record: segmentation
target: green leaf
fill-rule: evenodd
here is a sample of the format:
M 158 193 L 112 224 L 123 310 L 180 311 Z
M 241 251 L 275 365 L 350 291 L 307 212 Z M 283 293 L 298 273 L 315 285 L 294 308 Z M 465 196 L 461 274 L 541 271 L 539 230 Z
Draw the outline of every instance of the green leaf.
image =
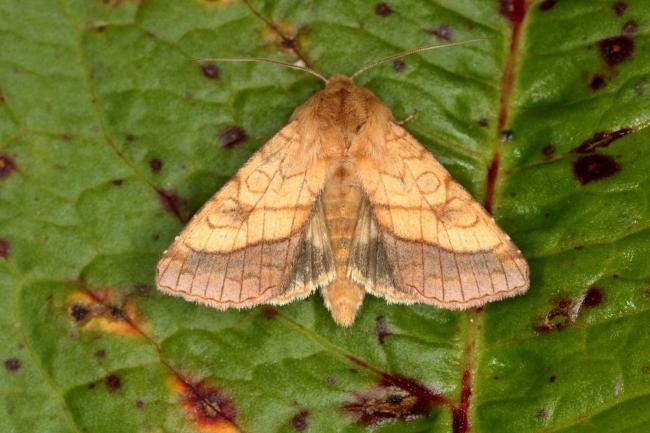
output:
M 0 1 L 0 340 L 0 432 L 24 432 L 326 432 L 637 432 L 650 430 L 650 218 L 649 203 L 650 47 L 647 36 L 650 10 L 645 1 L 393 0 L 384 5 L 373 2 L 275 0 L 271 1 L 187 0 L 182 2 L 121 0 Z M 218 63 L 205 69 L 192 58 L 215 56 L 262 56 L 295 63 L 298 54 L 276 32 L 290 36 L 305 59 L 325 74 L 349 73 L 378 58 L 430 43 L 485 37 L 485 41 L 404 58 L 402 64 L 384 64 L 359 77 L 358 83 L 376 92 L 399 120 L 418 113 L 406 126 L 478 200 L 486 203 L 529 260 L 532 282 L 527 295 L 489 305 L 479 311 L 453 312 L 426 306 L 396 306 L 368 296 L 353 328 L 336 327 L 318 296 L 280 308 L 220 312 L 159 294 L 152 288 L 156 261 L 188 217 L 322 85 L 310 75 L 268 64 Z M 221 147 L 219 136 L 236 125 L 246 138 Z

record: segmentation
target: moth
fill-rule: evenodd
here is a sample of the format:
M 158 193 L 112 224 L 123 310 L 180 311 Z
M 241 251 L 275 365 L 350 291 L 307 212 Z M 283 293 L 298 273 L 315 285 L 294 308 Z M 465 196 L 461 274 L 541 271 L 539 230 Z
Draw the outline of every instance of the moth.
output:
M 156 285 L 162 292 L 220 309 L 253 307 L 262 304 L 283 305 L 319 291 L 336 324 L 347 327 L 353 323 L 366 293 L 386 299 L 390 303 L 422 303 L 449 309 L 466 309 L 525 292 L 529 286 L 529 268 L 522 254 L 492 218 L 425 148 L 396 121 L 387 107 L 370 91 L 353 83 L 354 78 L 374 65 L 438 46 L 425 47 L 382 59 L 357 71 L 353 76 L 335 75 L 328 79 L 311 69 L 267 59 L 259 59 L 305 70 L 325 80 L 325 87 L 296 109 L 288 123 L 262 146 L 198 212 L 162 256 L 157 266 Z

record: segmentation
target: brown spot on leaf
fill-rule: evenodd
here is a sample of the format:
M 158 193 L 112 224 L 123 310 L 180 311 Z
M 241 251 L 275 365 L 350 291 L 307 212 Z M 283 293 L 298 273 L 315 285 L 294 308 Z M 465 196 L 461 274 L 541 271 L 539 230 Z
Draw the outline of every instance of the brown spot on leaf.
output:
M 348 356 L 348 359 L 358 366 L 371 371 L 379 375 L 380 381 L 375 387 L 360 393 L 356 393 L 351 401 L 343 405 L 343 409 L 354 417 L 359 425 L 374 426 L 394 419 L 407 420 L 428 415 L 432 407 L 442 405 L 451 406 L 450 401 L 444 396 L 433 391 L 415 380 L 402 375 L 383 372 L 354 357 Z
M 572 309 L 573 303 L 571 299 L 564 297 L 558 297 L 553 300 L 551 308 L 546 314 L 541 317 L 538 317 L 533 325 L 534 331 L 538 334 L 546 334 L 554 331 L 558 331 L 564 329 L 570 325 L 573 320 Z
M 650 374 L 650 366 L 643 366 L 641 370 L 643 374 Z
M 5 155 L 0 155 L 0 180 L 4 179 L 8 177 L 12 174 L 16 167 L 14 162 L 9 156 Z
M 479 126 L 483 127 L 487 127 L 489 124 L 489 122 L 487 118 L 482 118 L 478 120 L 478 122 Z
M 89 308 L 85 304 L 75 303 L 69 307 L 68 312 L 71 319 L 78 323 L 84 322 L 89 316 L 91 312 Z
M 110 291 L 106 290 L 102 290 L 94 292 L 84 288 L 84 290 L 73 292 L 68 297 L 69 304 L 67 309 L 69 318 L 77 325 L 84 328 L 95 329 L 120 335 L 137 335 L 142 333 L 142 324 L 134 304 L 128 301 L 128 299 L 118 306 L 110 301 L 116 296 Z
M 95 353 L 95 357 L 99 359 L 104 359 L 106 356 L 106 351 L 103 349 L 98 349 Z
M 233 432 L 238 431 L 235 421 L 237 414 L 233 401 L 221 390 L 203 381 L 194 382 L 187 378 L 177 375 L 172 378 L 171 383 L 172 387 L 179 395 L 184 408 L 188 413 L 200 431 L 219 432 Z
M 626 3 L 621 1 L 618 1 L 613 4 L 611 8 L 614 13 L 618 16 L 622 16 L 627 8 L 627 4 Z
M 605 87 L 607 83 L 607 81 L 604 75 L 599 73 L 595 73 L 592 77 L 590 81 L 589 86 L 592 90 L 599 90 Z
M 113 374 L 109 374 L 104 380 L 104 382 L 106 386 L 109 391 L 114 391 L 118 390 L 121 386 L 121 380 L 118 375 Z
M 394 70 L 397 72 L 402 72 L 405 70 L 406 66 L 405 62 L 403 60 L 399 59 L 392 62 L 393 71 Z
M 128 143 L 133 143 L 131 142 L 135 141 L 136 137 L 134 134 L 130 133 L 128 134 L 127 134 L 125 138 Z
M 540 11 L 546 11 L 550 10 L 556 5 L 558 0 L 545 0 L 541 2 L 539 8 Z
M 5 259 L 9 258 L 10 252 L 10 246 L 9 242 L 5 239 L 0 239 L 0 258 Z
M 591 137 L 582 142 L 579 146 L 571 150 L 571 153 L 592 153 L 598 148 L 604 148 L 609 146 L 613 142 L 627 135 L 633 131 L 632 128 L 625 127 L 614 131 L 601 131 L 597 132 Z
M 157 187 L 156 191 L 158 195 L 159 200 L 161 204 L 165 210 L 171 213 L 181 222 L 185 223 L 186 221 L 182 213 L 182 209 L 183 201 L 173 190 L 165 190 Z
M 381 315 L 376 317 L 375 326 L 375 334 L 379 343 L 383 345 L 386 337 L 391 335 L 391 332 L 389 331 L 387 322 L 385 316 Z
M 409 420 L 418 416 L 425 416 L 429 413 L 430 405 L 423 402 L 407 391 L 395 386 L 387 386 L 389 387 L 378 386 L 355 396 L 354 400 L 345 404 L 342 408 L 354 417 L 359 425 L 368 426 L 375 426 L 394 419 Z
M 554 383 L 556 380 L 556 376 L 554 375 L 550 375 L 548 379 L 549 383 Z
M 540 409 L 536 412 L 535 417 L 535 418 L 541 421 L 546 419 L 547 417 L 547 413 L 545 409 Z
M 335 386 L 337 382 L 335 377 L 331 376 L 327 376 L 324 381 L 326 385 L 331 386 Z
M 630 37 L 623 35 L 603 39 L 599 41 L 599 47 L 601 56 L 607 65 L 614 66 L 624 62 L 630 58 L 634 51 L 634 42 Z
M 391 8 L 388 4 L 384 2 L 381 2 L 376 4 L 375 9 L 375 14 L 379 16 L 385 17 L 390 15 L 393 12 Z
M 595 287 L 591 287 L 581 296 L 574 300 L 568 297 L 564 296 L 557 297 L 552 300 L 550 309 L 546 314 L 537 318 L 533 325 L 534 331 L 538 334 L 546 334 L 550 332 L 562 330 L 574 323 L 583 308 L 593 308 L 599 305 L 603 302 L 604 297 L 602 289 Z M 549 382 L 555 382 L 555 376 L 550 376 Z
M 134 288 L 133 293 L 139 296 L 146 296 L 150 295 L 153 291 L 153 287 L 149 284 L 143 283 L 138 283 L 133 286 L 135 287 Z
M 598 306 L 602 303 L 604 299 L 604 295 L 603 290 L 597 287 L 590 287 L 585 294 L 584 299 L 582 303 L 582 307 L 587 308 L 593 308 Z
M 441 25 L 437 27 L 429 29 L 428 31 L 431 35 L 435 36 L 439 39 L 447 41 L 451 41 L 453 36 L 453 30 L 451 26 L 444 24 L 446 25 Z
M 15 373 L 17 371 L 21 368 L 21 363 L 20 359 L 13 357 L 9 358 L 7 358 L 4 362 L 5 369 L 9 372 L 11 373 Z
M 219 80 L 220 78 L 220 70 L 217 65 L 216 65 L 212 63 L 208 63 L 201 65 L 201 70 L 204 76 L 207 78 L 215 80 Z
M 556 147 L 552 144 L 546 144 L 542 149 L 542 154 L 544 157 L 544 159 L 552 159 L 555 153 L 556 149 Z
M 499 138 L 502 143 L 508 143 L 512 141 L 514 137 L 514 131 L 510 130 L 502 130 L 500 134 Z
M 141 409 L 144 408 L 144 401 L 140 399 L 139 399 L 135 401 L 135 406 L 137 409 Z
M 622 28 L 622 32 L 625 34 L 631 35 L 636 33 L 639 29 L 639 25 L 637 21 L 633 20 L 629 20 L 624 24 Z
M 273 307 L 267 306 L 263 307 L 262 307 L 261 311 L 265 318 L 269 319 L 273 319 L 276 318 L 279 313 L 278 309 Z
M 156 158 L 153 158 L 149 160 L 149 166 L 152 172 L 154 173 L 158 173 L 161 169 L 163 165 L 163 163 L 160 159 Z
M 309 417 L 309 411 L 305 409 L 302 409 L 291 418 L 291 424 L 294 430 L 298 432 L 302 432 L 305 431 L 308 425 L 307 420 L 308 415 Z
M 584 185 L 591 182 L 600 180 L 615 174 L 622 169 L 615 159 L 608 155 L 594 154 L 590 155 L 584 156 L 573 162 L 573 169 L 574 175 L 579 182 Z
M 246 141 L 247 137 L 245 130 L 238 126 L 229 126 L 220 132 L 219 137 L 219 141 L 222 148 L 226 148 L 230 149 Z
M 296 47 L 296 43 L 295 39 L 291 38 L 285 38 L 287 37 L 281 39 L 280 45 L 282 49 L 291 51 L 295 49 Z
M 115 186 L 121 186 L 123 183 L 123 179 L 115 179 L 110 183 Z

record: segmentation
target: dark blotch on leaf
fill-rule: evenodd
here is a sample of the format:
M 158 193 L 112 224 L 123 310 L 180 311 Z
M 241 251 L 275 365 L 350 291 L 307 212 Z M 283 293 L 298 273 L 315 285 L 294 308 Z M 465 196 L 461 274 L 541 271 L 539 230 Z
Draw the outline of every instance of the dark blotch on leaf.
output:
M 134 293 L 140 296 L 147 296 L 153 292 L 153 288 L 151 285 L 144 283 L 136 283 L 134 287 Z
M 114 306 L 109 306 L 109 310 L 110 316 L 114 319 L 123 319 L 125 316 L 124 309 L 123 311 L 120 307 Z
M 539 421 L 543 420 L 547 418 L 547 413 L 545 409 L 540 409 L 536 412 L 535 416 Z
M 548 379 L 549 383 L 554 383 L 556 380 L 556 376 L 554 375 L 550 375 Z
M 390 6 L 384 2 L 382 2 L 375 5 L 375 14 L 379 16 L 385 17 L 390 15 L 392 12 L 392 10 Z
M 99 359 L 104 359 L 106 356 L 106 351 L 103 349 L 98 349 L 95 353 L 95 357 Z
M 580 158 L 573 163 L 573 171 L 576 178 L 580 183 L 585 184 L 590 182 L 597 181 L 615 174 L 621 170 L 620 166 L 612 156 L 597 154 L 592 154 Z
M 546 0 L 542 1 L 539 7 L 540 11 L 546 11 L 550 10 L 556 5 L 558 0 Z
M 170 190 L 156 189 L 160 202 L 165 210 L 171 213 L 182 222 L 186 222 L 181 212 L 183 201 L 174 191 Z
M 219 140 L 221 147 L 226 148 L 232 148 L 242 143 L 247 139 L 247 135 L 245 131 L 241 127 L 237 126 L 229 126 L 220 132 L 219 136 Z
M 641 372 L 642 370 L 642 373 L 646 374 L 650 374 L 650 366 L 646 366 L 642 367 Z
M 397 72 L 402 72 L 405 70 L 406 66 L 405 62 L 403 60 L 399 59 L 394 61 L 393 61 L 392 65 L 393 69 Z
M 8 241 L 4 239 L 0 239 L 0 258 L 1 258 L 5 259 L 9 257 L 10 251 L 10 246 Z
M 216 64 L 211 63 L 207 63 L 202 65 L 201 68 L 203 75 L 209 79 L 218 80 L 220 79 L 220 71 Z
M 480 118 L 478 122 L 479 126 L 483 127 L 487 127 L 489 124 L 489 122 L 487 118 Z
M 596 287 L 592 287 L 587 290 L 583 301 L 582 306 L 586 308 L 593 308 L 598 306 L 603 303 L 604 298 L 604 294 L 602 289 Z
M 514 133 L 513 131 L 508 129 L 509 130 L 505 130 L 501 131 L 500 136 L 500 141 L 503 143 L 508 143 L 512 141 L 514 137 Z
M 123 179 L 114 179 L 111 183 L 115 186 L 121 186 L 123 183 Z
M 449 400 L 413 379 L 397 374 L 391 374 L 377 370 L 358 358 L 348 356 L 349 360 L 362 368 L 373 371 L 380 376 L 380 382 L 375 387 L 360 393 L 356 393 L 353 400 L 343 405 L 343 409 L 356 418 L 357 424 L 365 426 L 374 426 L 393 419 L 410 420 L 416 417 L 428 415 L 433 406 L 442 405 L 451 406 Z
M 534 331 L 538 334 L 546 334 L 553 331 L 557 331 L 567 328 L 572 322 L 571 312 L 573 305 L 573 303 L 571 299 L 564 297 L 560 297 L 553 300 L 551 309 L 542 317 L 537 318 L 533 326 Z
M 307 422 L 307 418 L 309 415 L 309 410 L 303 409 L 294 415 L 291 420 L 291 424 L 294 430 L 298 432 L 302 432 L 305 431 L 308 425 Z
M 134 140 L 135 142 L 136 136 L 133 134 L 130 133 L 126 135 L 126 140 L 128 143 L 132 143 Z
M 69 311 L 69 315 L 74 321 L 78 322 L 82 322 L 87 319 L 90 314 L 90 310 L 86 306 L 82 304 L 75 303 L 70 306 Z
M 279 312 L 276 308 L 267 306 L 263 307 L 261 311 L 265 318 L 269 319 L 273 319 L 276 318 L 279 313 Z
M 104 380 L 104 382 L 109 391 L 115 391 L 121 387 L 121 380 L 118 376 L 114 374 L 109 374 Z
M 607 82 L 604 75 L 602 74 L 594 74 L 591 79 L 589 85 L 589 87 L 593 90 L 598 90 L 603 88 L 606 86 Z
M 612 5 L 612 11 L 618 16 L 624 15 L 623 14 L 627 8 L 627 4 L 625 2 L 620 1 L 616 2 Z
M 439 39 L 447 41 L 451 41 L 453 34 L 453 29 L 448 25 L 441 25 L 434 28 L 429 29 L 428 31 L 431 35 L 435 36 Z
M 375 334 L 379 343 L 383 345 L 386 337 L 391 335 L 391 332 L 389 331 L 387 322 L 385 316 L 381 315 L 376 317 L 375 326 Z
M 154 173 L 158 173 L 161 169 L 163 165 L 163 163 L 159 158 L 154 158 L 149 160 L 149 166 L 152 172 Z
M 542 149 L 542 153 L 545 159 L 550 159 L 554 156 L 556 149 L 556 147 L 552 144 L 546 144 Z
M 632 34 L 636 33 L 639 29 L 639 23 L 633 20 L 629 20 L 623 25 L 622 29 L 623 33 L 628 34 Z
M 335 380 L 337 379 L 332 376 L 327 376 L 324 381 L 326 385 L 331 386 L 332 386 L 336 385 L 337 381 Z
M 0 155 L 0 179 L 4 179 L 8 177 L 14 171 L 16 167 L 14 162 L 9 156 L 5 155 Z
M 202 382 L 191 384 L 185 382 L 184 401 L 186 406 L 192 413 L 196 421 L 202 423 L 211 424 L 226 421 L 234 422 L 237 413 L 232 401 L 220 391 Z
M 20 359 L 13 357 L 5 360 L 4 363 L 5 367 L 8 372 L 13 373 L 17 371 L 21 368 L 21 363 Z
M 142 400 L 138 399 L 135 403 L 135 407 L 138 409 L 142 409 L 144 406 L 144 402 Z
M 629 59 L 632 55 L 634 51 L 634 42 L 630 37 L 623 35 L 603 39 L 599 41 L 599 47 L 601 56 L 607 65 L 613 66 L 621 63 Z
M 295 40 L 290 38 L 283 38 L 281 42 L 281 46 L 282 48 L 287 50 L 291 50 L 295 49 Z
M 571 150 L 571 153 L 592 153 L 598 148 L 608 147 L 611 143 L 627 135 L 633 131 L 631 128 L 622 128 L 614 131 L 601 131 L 597 132 L 591 137 L 582 142 L 579 146 Z

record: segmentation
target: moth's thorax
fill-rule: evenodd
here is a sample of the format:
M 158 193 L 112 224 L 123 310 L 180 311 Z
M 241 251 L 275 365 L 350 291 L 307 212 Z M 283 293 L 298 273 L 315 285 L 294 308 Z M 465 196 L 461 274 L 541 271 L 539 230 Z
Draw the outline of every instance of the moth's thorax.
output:
M 344 156 L 354 144 L 357 137 L 366 133 L 377 125 L 386 124 L 392 117 L 390 112 L 373 93 L 362 87 L 355 85 L 348 77 L 341 75 L 336 75 L 329 79 L 324 89 L 317 93 L 295 112 L 293 118 L 302 120 L 306 133 L 318 131 L 324 151 L 329 157 Z

